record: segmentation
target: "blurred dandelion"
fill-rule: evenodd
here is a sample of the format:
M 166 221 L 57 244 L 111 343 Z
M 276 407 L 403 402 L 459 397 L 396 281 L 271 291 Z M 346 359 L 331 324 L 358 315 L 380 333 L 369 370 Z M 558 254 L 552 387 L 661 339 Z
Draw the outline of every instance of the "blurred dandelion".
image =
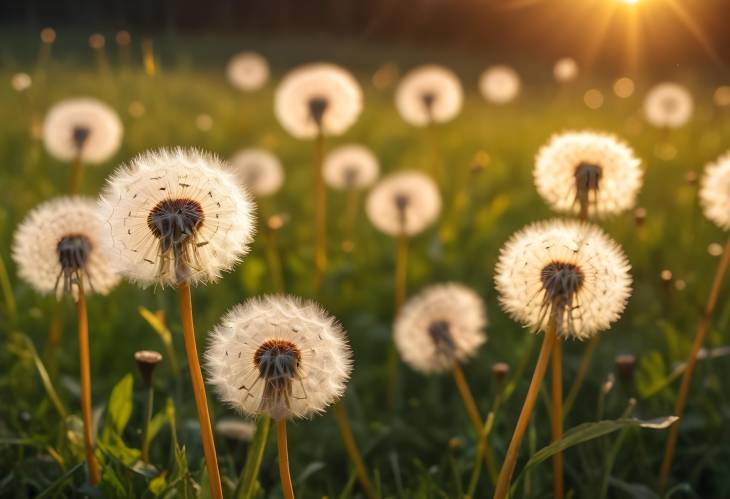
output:
M 635 85 L 632 79 L 625 77 L 621 77 L 614 82 L 613 87 L 614 94 L 618 97 L 624 99 L 631 97 L 634 93 L 635 89 Z
M 115 265 L 122 275 L 142 285 L 156 284 L 178 286 L 186 351 L 194 393 L 212 495 L 214 499 L 223 497 L 204 385 L 198 358 L 193 321 L 190 284 L 216 281 L 224 271 L 228 270 L 244 256 L 252 239 L 254 207 L 232 173 L 222 162 L 213 156 L 191 149 L 162 150 L 140 154 L 127 165 L 120 167 L 110 179 L 101 197 L 100 205 L 108 226 L 111 249 L 115 256 Z
M 668 129 L 679 128 L 689 121 L 692 115 L 694 106 L 692 96 L 686 88 L 676 83 L 665 82 L 658 84 L 651 89 L 646 96 L 644 103 L 644 113 L 647 121 L 652 125 L 659 128 Z
M 704 213 L 706 217 L 722 229 L 726 231 L 730 229 L 730 150 L 715 161 L 707 165 L 701 181 L 700 198 Z
M 482 74 L 479 81 L 479 88 L 482 95 L 487 101 L 497 104 L 505 104 L 512 101 L 518 96 L 521 86 L 520 78 L 518 74 L 512 67 L 505 65 L 495 65 L 488 68 Z
M 138 119 L 144 116 L 146 112 L 146 108 L 142 102 L 136 100 L 129 103 L 128 108 L 128 112 L 131 117 Z
M 249 442 L 253 439 L 256 429 L 256 425 L 251 422 L 236 418 L 225 418 L 216 422 L 215 427 L 216 434 L 230 440 L 236 441 Z
M 17 92 L 23 92 L 31 87 L 32 83 L 32 80 L 29 74 L 23 72 L 19 72 L 14 74 L 11 79 L 11 87 Z
M 117 113 L 103 102 L 93 98 L 75 98 L 61 101 L 49 109 L 44 120 L 42 134 L 44 144 L 49 154 L 61 161 L 71 161 L 73 166 L 71 181 L 71 193 L 79 192 L 83 163 L 98 164 L 107 160 L 117 152 L 122 141 L 123 127 Z
M 351 352 L 342 327 L 317 304 L 286 296 L 265 296 L 249 300 L 229 311 L 211 333 L 205 357 L 209 383 L 214 386 L 221 400 L 244 414 L 269 416 L 277 421 L 277 429 L 280 473 L 284 497 L 294 498 L 290 476 L 286 438 L 286 419 L 310 417 L 323 411 L 343 395 L 352 367 Z
M 600 90 L 596 89 L 590 89 L 584 93 L 584 102 L 589 109 L 596 110 L 602 107 L 604 102 L 604 98 L 603 94 Z
M 56 33 L 54 29 L 50 27 L 47 27 L 42 29 L 40 33 L 40 37 L 41 41 L 45 44 L 51 44 L 55 42 L 56 38 Z
M 573 58 L 565 57 L 558 60 L 555 64 L 553 70 L 553 74 L 556 81 L 563 83 L 569 82 L 575 80 L 578 75 L 579 70 L 577 62 Z
M 284 181 L 284 171 L 278 158 L 267 150 L 256 148 L 239 150 L 231 159 L 230 161 L 242 185 L 256 197 L 264 197 L 272 195 L 280 190 Z
M 590 216 L 603 216 L 620 213 L 633 207 L 642 182 L 643 173 L 640 167 L 640 162 L 630 147 L 612 135 L 585 131 L 581 132 L 568 132 L 553 136 L 547 144 L 541 148 L 536 157 L 534 177 L 537 190 L 546 202 L 556 211 L 578 213 L 584 219 Z
M 716 106 L 721 108 L 730 107 L 730 86 L 726 85 L 722 85 L 717 88 L 713 94 L 713 100 Z
M 196 128 L 202 132 L 209 132 L 213 127 L 214 122 L 212 117 L 208 113 L 203 113 L 196 116 L 195 120 L 195 124 Z
M 461 110 L 463 98 L 463 92 L 461 84 L 457 76 L 450 69 L 437 65 L 430 64 L 415 68 L 404 75 L 397 87 L 395 98 L 396 107 L 403 120 L 412 125 L 420 127 L 447 122 L 455 118 Z
M 375 88 L 379 90 L 385 90 L 393 86 L 399 77 L 399 69 L 397 65 L 391 62 L 392 63 L 386 63 L 379 68 L 372 76 L 372 83 Z
M 239 90 L 249 92 L 257 90 L 264 86 L 267 82 L 269 78 L 269 66 L 267 60 L 262 56 L 254 52 L 242 52 L 233 56 L 230 60 L 226 68 L 226 75 L 228 80 L 233 86 Z

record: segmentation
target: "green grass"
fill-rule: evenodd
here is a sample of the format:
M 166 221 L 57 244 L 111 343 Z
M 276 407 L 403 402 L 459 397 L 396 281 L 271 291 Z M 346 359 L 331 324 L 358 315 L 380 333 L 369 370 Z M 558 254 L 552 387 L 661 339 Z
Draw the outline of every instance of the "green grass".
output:
M 410 293 L 430 283 L 454 280 L 470 285 L 483 296 L 489 313 L 488 342 L 464 370 L 484 415 L 496 393 L 489 367 L 500 360 L 515 368 L 529 354 L 527 374 L 534 363 L 538 340 L 500 311 L 492 276 L 499 249 L 511 234 L 529 222 L 553 216 L 534 190 L 531 171 L 535 152 L 554 132 L 583 127 L 614 132 L 628 141 L 643 160 L 645 184 L 638 199 L 649 215 L 640 227 L 629 213 L 600 222 L 624 247 L 633 267 L 634 293 L 621 320 L 602 337 L 586 383 L 565 427 L 598 420 L 599 391 L 618 353 L 634 353 L 639 361 L 633 382 L 616 384 L 606 398 L 603 419 L 619 419 L 632 396 L 638 399 L 632 415 L 645 419 L 670 415 L 678 383 L 657 389 L 677 362 L 685 360 L 718 261 L 706 248 L 726 236 L 702 217 L 695 188 L 685 178 L 728 148 L 730 115 L 711 108 L 712 86 L 703 83 L 703 67 L 679 76 L 696 96 L 697 111 L 690 125 L 666 135 L 645 125 L 640 114 L 641 98 L 651 82 L 637 78 L 637 91 L 632 98 L 620 100 L 610 90 L 615 75 L 589 74 L 568 88 L 557 88 L 548 68 L 524 59 L 518 67 L 525 79 L 525 90 L 516 102 L 499 108 L 485 103 L 476 91 L 476 78 L 486 59 L 330 40 L 181 39 L 170 36 L 159 42 L 160 73 L 149 79 L 137 65 L 121 67 L 111 46 L 111 73 L 100 73 L 80 36 L 61 37 L 44 72 L 35 69 L 35 37 L 7 36 L 0 69 L 0 183 L 4 192 L 0 210 L 0 256 L 7 267 L 18 319 L 1 306 L 0 395 L 0 497 L 33 497 L 54 484 L 49 496 L 73 497 L 84 493 L 81 451 L 69 436 L 44 389 L 28 347 L 18 334 L 30 336 L 74 425 L 79 422 L 78 352 L 72 303 L 38 296 L 18 278 L 9 255 L 13 231 L 32 206 L 66 191 L 71 168 L 50 158 L 30 132 L 50 104 L 67 96 L 98 96 L 118 110 L 126 126 L 123 147 L 111 162 L 85 171 L 85 193 L 93 197 L 115 166 L 147 148 L 178 145 L 196 146 L 229 156 L 238 148 L 256 145 L 269 148 L 284 162 L 287 178 L 282 192 L 260 205 L 259 215 L 284 214 L 287 222 L 278 234 L 287 292 L 309 296 L 313 274 L 313 143 L 293 140 L 278 125 L 272 111 L 273 87 L 285 71 L 301 62 L 324 59 L 350 67 L 364 88 L 365 108 L 355 127 L 327 145 L 359 141 L 376 151 L 384 173 L 404 168 L 429 169 L 435 159 L 444 173 L 444 211 L 436 227 L 413 240 L 408 278 Z M 384 495 L 392 497 L 455 497 L 468 486 L 477 441 L 449 376 L 426 378 L 401 365 L 395 413 L 386 410 L 385 361 L 391 340 L 394 241 L 376 231 L 361 212 L 357 223 L 355 252 L 346 254 L 340 250 L 344 196 L 330 190 L 330 267 L 319 301 L 345 324 L 354 350 L 355 368 L 346 399 L 355 434 L 372 476 Z M 106 496 L 150 497 L 150 478 L 133 462 L 139 448 L 145 396 L 131 356 L 139 348 L 167 351 L 137 309 L 165 310 L 180 362 L 185 360 L 176 298 L 171 292 L 123 284 L 109 296 L 89 299 L 94 404 L 99 416 L 99 435 L 111 451 L 102 490 Z M 726 360 L 701 361 L 681 430 L 675 468 L 677 481 L 688 485 L 674 496 L 727 497 L 730 493 L 728 477 L 730 390 L 722 380 L 730 374 Z M 618 433 L 587 442 L 566 451 L 566 485 L 577 497 L 596 496 L 612 447 L 615 452 L 608 497 L 652 497 L 666 433 L 660 431 L 627 429 L 616 447 Z M 429 134 L 406 125 L 394 111 L 392 89 L 376 90 L 370 82 L 374 70 L 392 60 L 403 70 L 422 62 L 443 62 L 463 76 L 467 97 L 460 117 Z M 290 425 L 289 441 L 295 488 L 300 497 L 338 497 L 347 487 L 351 473 L 332 413 Z M 244 262 L 217 284 L 192 290 L 199 342 L 232 304 L 273 289 L 261 236 Z M 157 376 L 156 412 L 173 402 L 178 438 L 195 482 L 200 482 L 202 455 L 192 395 L 185 371 L 179 394 L 168 361 Z M 257 48 L 271 60 L 274 82 L 254 95 L 239 94 L 225 82 L 223 68 L 228 56 L 241 48 Z M 529 379 L 526 373 L 496 419 L 490 442 L 499 463 L 508 444 Z M 550 432 L 545 390 L 525 440 L 517 474 L 530 454 L 548 444 Z M 151 446 L 152 462 L 171 479 L 180 468 L 171 449 L 172 429 L 166 424 Z M 245 457 L 245 446 L 217 442 L 225 487 L 234 487 Z M 526 497 L 550 496 L 551 466 L 546 463 L 531 468 L 520 494 Z M 274 439 L 270 439 L 260 475 L 263 498 L 280 495 Z M 730 319 L 727 291 L 722 293 L 707 346 L 724 345 Z M 585 345 L 568 342 L 563 355 L 566 380 L 573 377 Z M 125 409 L 106 410 L 112 390 L 129 372 L 135 377 L 130 406 L 121 387 L 115 403 Z M 29 92 L 18 95 L 6 82 L 20 69 L 35 76 Z M 48 356 L 49 327 L 55 317 L 61 321 L 62 340 L 55 359 Z M 607 100 L 600 110 L 588 110 L 581 98 L 587 88 L 601 88 Z M 469 173 L 475 153 L 484 150 L 491 158 L 482 174 Z M 194 117 L 207 112 L 215 123 L 209 133 L 197 130 Z M 677 149 L 674 159 L 659 159 L 656 148 L 669 142 Z M 213 421 L 233 414 L 218 404 L 210 392 Z M 126 111 L 133 100 L 145 105 L 146 115 L 135 119 Z M 493 490 L 483 472 L 475 496 L 487 497 Z M 454 198 L 468 195 L 468 210 L 454 211 Z M 661 282 L 661 270 L 671 269 L 675 281 Z M 64 460 L 61 465 L 49 456 L 55 452 Z M 356 484 L 350 495 L 362 494 Z

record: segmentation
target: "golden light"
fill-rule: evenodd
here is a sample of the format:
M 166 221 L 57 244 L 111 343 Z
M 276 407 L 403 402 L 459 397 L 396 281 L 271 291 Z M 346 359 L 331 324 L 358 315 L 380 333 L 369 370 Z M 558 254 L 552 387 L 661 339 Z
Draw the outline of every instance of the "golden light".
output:
M 639 3 L 640 0 L 618 0 L 621 1 L 622 3 L 631 4 L 635 4 Z

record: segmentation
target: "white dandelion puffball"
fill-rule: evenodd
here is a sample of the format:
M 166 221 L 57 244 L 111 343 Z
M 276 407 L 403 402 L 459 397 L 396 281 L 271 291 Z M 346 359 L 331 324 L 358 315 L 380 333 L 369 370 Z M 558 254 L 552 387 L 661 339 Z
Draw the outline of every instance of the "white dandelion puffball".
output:
M 666 82 L 658 84 L 651 89 L 647 95 L 644 102 L 644 111 L 647 121 L 654 126 L 662 128 L 678 128 L 684 125 L 691 117 L 694 108 L 693 97 L 687 89 L 679 84 Z
M 516 98 L 519 93 L 521 85 L 518 73 L 511 67 L 504 65 L 496 65 L 490 67 L 482 73 L 479 82 L 479 89 L 485 99 L 490 102 L 497 104 L 504 104 L 509 102 Z
M 730 229 L 730 150 L 714 162 L 707 165 L 701 183 L 700 198 L 704 213 L 707 218 L 724 230 Z
M 254 196 L 263 197 L 271 195 L 277 192 L 282 187 L 284 180 L 284 170 L 278 158 L 271 153 L 263 149 L 253 148 L 239 151 L 232 157 L 230 161 L 236 172 L 240 181 Z
M 454 283 L 429 286 L 407 302 L 396 318 L 394 329 L 394 338 L 396 346 L 403 360 L 414 369 L 426 373 L 444 372 L 452 368 L 456 362 L 461 362 L 474 355 L 478 349 L 486 340 L 483 330 L 487 323 L 486 314 L 482 300 L 474 291 L 460 284 Z
M 535 331 L 546 330 L 551 320 L 555 320 L 556 332 L 560 337 L 584 340 L 605 329 L 621 315 L 631 291 L 630 265 L 621 247 L 599 228 L 586 222 L 552 220 L 532 224 L 515 234 L 502 248 L 496 269 L 495 281 L 502 308 L 514 319 Z
M 366 203 L 366 210 L 368 217 L 375 227 L 384 233 L 394 236 L 405 235 L 410 236 L 418 234 L 436 221 L 441 209 L 441 197 L 435 182 L 425 174 L 415 171 L 405 171 L 392 174 L 382 179 L 372 190 L 369 194 Z
M 234 418 L 225 418 L 216 422 L 215 427 L 216 434 L 228 439 L 232 440 L 248 442 L 252 440 L 256 432 L 256 425 L 250 421 Z
M 254 52 L 242 52 L 233 56 L 230 60 L 226 68 L 226 75 L 230 83 L 236 88 L 243 91 L 254 91 L 259 89 L 265 85 L 269 78 L 269 66 L 267 60 L 262 56 Z
M 287 74 L 276 89 L 275 100 L 275 113 L 283 128 L 296 138 L 303 139 L 315 138 L 320 132 L 326 135 L 340 135 L 353 125 L 362 110 L 362 92 L 357 80 L 346 70 L 333 64 L 323 63 L 315 63 L 298 67 Z
M 85 163 L 96 164 L 106 161 L 116 153 L 121 144 L 123 132 L 123 126 L 117 113 L 105 103 L 93 98 L 76 98 L 62 101 L 54 105 L 48 112 L 44 120 L 42 135 L 44 144 L 49 154 L 61 161 L 71 161 L 78 157 Z
M 22 92 L 26 90 L 32 86 L 32 80 L 29 74 L 22 72 L 20 72 L 13 75 L 11 79 L 11 86 L 14 90 L 18 92 Z
M 141 154 L 117 170 L 108 181 L 100 201 L 103 216 L 107 225 L 109 242 L 118 271 L 131 280 L 145 286 L 150 284 L 177 285 L 184 281 L 202 283 L 216 281 L 223 271 L 228 270 L 244 256 L 252 239 L 254 207 L 232 171 L 216 157 L 193 149 L 161 149 Z
M 601 216 L 619 213 L 634 207 L 638 192 L 641 187 L 643 173 L 640 167 L 641 162 L 630 147 L 612 135 L 584 131 L 563 133 L 554 136 L 538 151 L 534 172 L 534 179 L 538 192 L 555 211 L 579 213 L 584 206 L 588 216 Z
M 566 82 L 573 81 L 578 75 L 579 70 L 577 62 L 573 59 L 569 57 L 565 57 L 558 60 L 555 64 L 553 70 L 554 78 L 559 82 Z
M 434 123 L 442 123 L 447 122 L 455 118 L 462 108 L 463 96 L 462 86 L 456 74 L 446 67 L 430 64 L 413 69 L 402 78 L 398 85 L 395 98 L 396 107 L 403 120 L 414 126 L 424 126 Z
M 43 203 L 30 212 L 15 233 L 12 254 L 18 268 L 19 275 L 41 294 L 56 292 L 57 296 L 71 292 L 75 295 L 78 291 L 78 281 L 82 280 L 85 293 L 93 292 L 105 295 L 118 283 L 119 278 L 113 269 L 112 258 L 101 243 L 106 231 L 95 200 L 79 197 L 59 197 Z
M 343 394 L 352 369 L 351 352 L 342 327 L 316 303 L 289 296 L 265 296 L 248 300 L 229 311 L 211 333 L 205 356 L 209 384 L 213 385 L 221 400 L 247 415 L 268 415 L 275 419 L 308 417 L 322 412 Z
M 362 189 L 369 186 L 377 179 L 379 172 L 379 163 L 373 152 L 365 146 L 351 144 L 338 147 L 330 152 L 324 160 L 323 169 L 324 178 L 328 185 L 335 189 L 344 190 Z

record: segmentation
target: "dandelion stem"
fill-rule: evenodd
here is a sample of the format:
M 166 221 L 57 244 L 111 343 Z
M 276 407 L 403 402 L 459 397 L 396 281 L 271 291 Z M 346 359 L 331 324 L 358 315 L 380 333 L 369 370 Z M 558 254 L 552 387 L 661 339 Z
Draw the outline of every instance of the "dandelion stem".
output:
M 463 372 L 459 364 L 455 362 L 452 371 L 454 379 L 472 424 L 477 434 L 480 435 L 482 431 L 483 427 L 482 419 L 472 394 L 465 379 Z
M 76 154 L 72 162 L 72 170 L 70 180 L 70 192 L 72 195 L 76 195 L 80 193 L 82 178 L 83 167 L 80 154 Z
M 17 308 L 9 276 L 3 259 L 0 256 L 0 287 L 2 288 L 6 309 L 7 316 L 10 322 L 14 324 L 17 318 Z
M 678 396 L 675 403 L 674 416 L 682 418 L 689 390 L 693 372 L 699 353 L 704 341 L 718 298 L 722 283 L 730 261 L 730 238 L 728 238 L 720 261 L 717 268 L 704 314 L 698 325 L 694 341 L 682 379 Z M 662 492 L 666 488 L 676 445 L 678 436 L 679 423 L 671 426 L 661 465 L 659 479 L 659 488 Z
M 562 408 L 562 354 L 561 341 L 557 339 L 553 348 L 552 355 L 551 391 L 552 397 L 551 411 L 552 433 L 552 443 L 559 441 L 562 436 L 563 425 Z M 553 497 L 556 499 L 562 499 L 564 495 L 563 472 L 563 459 L 562 452 L 558 452 L 553 457 Z
M 407 272 L 408 240 L 405 234 L 398 235 L 398 242 L 395 277 L 395 292 L 394 315 L 398 314 L 405 301 L 406 296 Z
M 210 419 L 209 415 L 204 383 L 199 362 L 193 322 L 191 294 L 189 284 L 184 281 L 179 284 L 178 289 L 184 338 L 187 357 L 196 405 L 202 441 L 211 491 L 212 499 L 223 499 L 222 488 Z
M 581 359 L 581 362 L 572 385 L 565 400 L 563 411 L 563 418 L 570 412 L 585 379 L 592 360 L 593 355 L 597 346 L 599 336 L 596 335 L 591 338 Z
M 154 388 L 151 382 L 147 389 L 146 411 L 143 430 L 142 460 L 145 464 L 149 463 L 149 453 L 150 441 L 149 428 L 153 413 L 154 395 Z
M 277 244 L 275 231 L 272 229 L 267 227 L 265 234 L 266 253 L 272 278 L 274 288 L 275 292 L 280 293 L 284 292 L 284 285 L 283 280 L 281 260 Z
M 347 192 L 347 199 L 345 221 L 345 239 L 354 244 L 355 225 L 357 217 L 358 199 L 358 191 L 355 189 L 349 189 Z
M 80 366 L 82 416 L 84 425 L 84 440 L 89 478 L 89 482 L 94 486 L 99 484 L 101 480 L 100 470 L 94 454 L 94 448 L 92 432 L 92 415 L 90 361 L 88 327 L 88 315 L 86 302 L 82 279 L 78 279 L 78 295 L 76 304 L 78 320 Z
M 277 420 L 277 436 L 278 458 L 280 477 L 282 488 L 282 492 L 285 499 L 294 499 L 294 495 L 290 472 L 288 454 L 287 440 L 286 423 L 286 419 L 282 418 L 282 419 Z
M 315 260 L 315 267 L 316 275 L 315 279 L 316 291 L 320 289 L 327 262 L 326 247 L 326 190 L 323 173 L 324 141 L 324 133 L 320 130 L 317 136 L 315 146 L 315 182 L 316 186 L 315 201 L 315 231 L 316 237 Z
M 551 318 L 547 331 L 544 335 L 542 346 L 537 361 L 533 375 L 517 424 L 498 478 L 494 499 L 503 499 L 507 496 L 511 479 L 518 457 L 520 445 L 529 422 L 550 357 L 553 346 L 556 340 L 556 325 L 555 320 Z
M 252 443 L 248 451 L 245 465 L 242 474 L 237 497 L 240 499 L 251 499 L 254 495 L 256 487 L 257 479 L 265 451 L 268 438 L 271 420 L 268 416 L 261 416 L 256 426 L 256 432 Z
M 349 420 L 348 412 L 343 400 L 339 400 L 334 406 L 337 421 L 339 429 L 349 457 L 355 467 L 356 474 L 365 493 L 369 498 L 374 499 L 378 497 L 369 478 L 365 465 L 354 438 Z

